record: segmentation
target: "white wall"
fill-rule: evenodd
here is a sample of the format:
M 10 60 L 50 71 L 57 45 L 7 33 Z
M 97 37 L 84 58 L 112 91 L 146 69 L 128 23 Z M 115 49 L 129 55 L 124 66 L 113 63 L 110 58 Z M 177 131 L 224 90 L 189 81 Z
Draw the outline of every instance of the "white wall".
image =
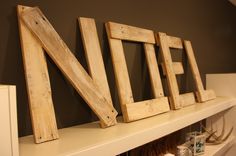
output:
M 217 96 L 222 96 L 235 97 L 236 99 L 236 74 L 207 74 L 206 79 L 206 88 L 209 89 L 213 89 L 215 92 Z M 236 109 L 235 107 L 231 109 L 224 112 L 222 112 L 207 119 L 207 127 L 209 127 L 211 122 L 213 123 L 214 130 L 215 129 L 217 129 L 219 135 L 220 131 L 221 133 L 222 123 L 222 117 L 224 114 L 226 123 L 226 129 L 225 134 L 229 131 L 232 126 L 234 126 L 234 130 L 232 135 L 236 136 Z M 234 144 L 225 154 L 224 152 L 224 156 L 235 156 L 236 150 L 236 145 L 234 142 Z

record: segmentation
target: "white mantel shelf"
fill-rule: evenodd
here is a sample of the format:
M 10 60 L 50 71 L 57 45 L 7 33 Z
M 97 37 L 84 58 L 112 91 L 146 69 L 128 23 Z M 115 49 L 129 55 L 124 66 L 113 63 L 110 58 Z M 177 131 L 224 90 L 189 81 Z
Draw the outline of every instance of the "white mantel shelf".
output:
M 119 123 L 115 126 L 104 129 L 99 128 L 98 123 L 92 123 L 66 128 L 59 130 L 60 139 L 40 144 L 34 144 L 32 136 L 28 136 L 20 138 L 20 156 L 89 156 L 93 155 L 100 156 L 106 156 L 116 155 L 152 141 L 162 137 L 187 126 L 225 110 L 230 108 L 236 105 L 236 99 L 232 98 L 221 97 L 217 97 L 217 99 L 203 103 L 198 103 L 194 105 L 180 109 L 181 110 L 167 112 L 156 116 L 130 123 L 122 123 L 120 119 Z

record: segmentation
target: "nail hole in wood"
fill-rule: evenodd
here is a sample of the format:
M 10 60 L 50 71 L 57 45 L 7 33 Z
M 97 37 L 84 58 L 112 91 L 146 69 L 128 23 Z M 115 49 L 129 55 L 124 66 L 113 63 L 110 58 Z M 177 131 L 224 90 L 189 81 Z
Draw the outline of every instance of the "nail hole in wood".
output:
M 108 119 L 111 117 L 107 116 Z
M 37 20 L 35 23 L 38 24 Z
M 45 21 L 46 21 L 44 17 L 41 18 Z

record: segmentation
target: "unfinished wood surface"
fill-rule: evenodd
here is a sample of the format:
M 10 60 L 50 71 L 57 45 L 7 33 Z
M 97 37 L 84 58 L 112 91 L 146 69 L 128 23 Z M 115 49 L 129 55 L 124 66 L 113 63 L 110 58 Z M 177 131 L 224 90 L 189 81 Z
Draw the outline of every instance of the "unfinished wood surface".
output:
M 150 75 L 151 85 L 153 93 L 155 98 L 161 97 L 165 96 L 164 95 L 162 84 L 158 67 L 155 51 L 154 46 L 153 44 L 145 43 L 144 42 L 144 46 L 145 52 L 146 60 Z
M 85 50 L 86 58 L 87 59 L 88 67 L 90 75 L 94 81 L 97 84 L 104 96 L 110 104 L 112 104 L 112 100 L 109 87 L 107 78 L 104 64 L 101 50 L 100 46 L 96 27 L 95 20 L 91 18 L 86 18 L 80 17 L 78 19 L 80 26 L 81 33 Z M 101 122 L 102 127 L 105 127 L 104 123 Z M 114 124 L 116 123 L 115 121 Z
M 171 36 L 167 36 L 167 39 L 168 45 L 170 48 L 183 49 L 183 46 L 181 38 Z M 159 41 L 157 41 L 157 45 L 160 45 Z
M 184 94 L 180 94 L 180 102 L 183 107 L 184 107 L 195 104 L 196 102 L 195 98 L 194 93 L 182 93 Z
M 122 43 L 122 40 L 128 40 L 138 42 L 145 41 L 145 35 L 141 33 L 143 36 L 135 36 L 136 33 L 142 29 L 125 25 L 127 31 L 123 31 L 119 26 L 123 26 L 120 24 L 118 25 L 114 24 L 114 26 L 111 22 L 106 24 L 106 28 L 111 51 L 112 60 L 114 68 L 115 73 L 115 77 L 119 95 L 124 121 L 127 122 L 137 120 L 155 115 L 166 112 L 170 110 L 168 100 L 164 95 L 158 68 L 155 52 L 154 45 L 149 43 L 144 42 L 145 53 L 149 71 L 152 89 L 155 99 L 144 101 L 138 102 L 134 102 L 132 94 L 128 72 Z M 114 38 L 113 39 L 111 35 L 114 30 L 118 35 L 121 30 L 122 35 L 127 37 Z M 148 33 L 146 37 L 148 39 Z
M 181 102 L 180 104 L 180 99 L 178 86 L 174 70 L 172 62 L 172 60 L 169 47 L 168 44 L 168 39 L 166 34 L 164 33 L 158 33 L 156 36 L 157 42 L 159 43 L 161 51 L 163 63 L 164 64 L 164 68 L 166 72 L 168 87 L 169 88 L 170 100 L 171 108 L 174 109 L 178 109 L 182 107 Z
M 46 61 L 42 47 L 40 43 L 36 40 L 32 34 L 20 19 L 21 14 L 25 11 L 32 9 L 33 8 L 22 6 L 17 7 L 18 16 L 19 28 L 21 44 L 22 54 L 25 72 L 25 76 L 27 87 L 28 95 L 30 110 L 32 126 L 35 140 L 36 143 L 39 143 L 47 141 L 56 139 L 59 137 L 58 134 L 57 127 L 52 99 L 50 83 L 47 66 Z
M 150 30 L 145 29 L 132 26 L 128 26 L 128 25 L 111 22 L 108 22 L 107 25 L 109 29 L 109 31 L 111 38 L 123 40 L 127 40 L 131 41 L 142 42 L 155 44 L 155 41 L 154 32 Z
M 208 89 L 210 90 L 205 90 L 197 92 L 196 93 L 197 99 L 201 102 L 203 102 L 214 99 L 216 98 L 216 94 L 215 94 L 214 90 Z
M 154 115 L 166 112 L 170 110 L 168 103 L 168 98 L 166 97 L 159 97 L 161 98 L 154 99 L 138 102 L 127 104 L 125 106 L 128 113 L 128 117 L 129 121 L 133 121 L 141 119 L 152 116 L 154 116 Z
M 108 35 L 108 39 L 110 47 L 112 62 L 114 70 L 116 83 L 118 91 L 119 101 L 120 99 L 121 108 L 123 113 L 123 117 L 125 122 L 128 122 L 127 112 L 126 111 L 124 105 L 129 103 L 133 103 L 134 102 L 133 95 L 129 78 L 127 66 L 125 61 L 125 57 L 123 47 L 121 40 L 115 39 L 110 38 L 109 34 L 109 30 L 106 23 L 106 30 Z
M 117 87 L 120 100 L 120 103 L 123 105 L 129 103 L 133 103 L 134 101 L 131 86 L 129 78 L 128 71 L 126 63 L 125 58 L 123 47 L 121 40 L 115 39 L 110 38 L 109 35 L 108 36 L 108 38 L 110 46 L 111 56 L 115 74 Z M 109 31 L 106 24 L 106 28 L 107 32 Z M 106 33 L 108 34 L 110 33 Z
M 172 66 L 175 74 L 176 75 L 184 74 L 184 71 L 182 62 L 172 62 Z M 163 63 L 161 63 L 161 64 L 163 71 L 163 75 L 167 75 L 166 74 L 165 68 Z
M 101 120 L 108 126 L 114 124 L 116 117 L 117 113 L 116 111 L 103 95 L 100 89 L 87 73 L 70 50 L 63 41 L 43 14 L 38 8 L 34 8 L 24 12 L 21 17 L 27 26 L 39 40 L 48 54 L 71 83 L 77 91 L 83 98 L 99 118 Z
M 205 91 L 203 85 L 200 74 L 197 64 L 194 54 L 192 46 L 190 41 L 185 40 L 184 43 L 185 50 L 187 54 L 188 59 L 191 69 L 193 76 L 194 81 L 195 81 L 197 92 L 197 97 L 199 102 L 202 102 L 216 98 L 215 94 L 213 90 L 209 91 Z
M 184 44 L 187 55 L 189 62 L 193 75 L 194 80 L 196 83 L 197 90 L 200 91 L 204 90 L 204 89 L 200 75 L 200 72 L 199 72 L 197 64 L 195 58 L 191 44 L 191 42 L 189 41 L 184 41 Z

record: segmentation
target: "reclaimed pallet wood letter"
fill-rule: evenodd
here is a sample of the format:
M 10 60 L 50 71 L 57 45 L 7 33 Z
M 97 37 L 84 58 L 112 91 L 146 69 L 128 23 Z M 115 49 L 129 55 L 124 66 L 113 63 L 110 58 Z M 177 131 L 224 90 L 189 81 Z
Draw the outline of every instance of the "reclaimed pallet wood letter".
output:
M 117 111 L 114 108 L 104 96 L 100 90 L 98 86 L 91 78 L 64 42 L 47 19 L 40 10 L 38 7 L 28 10 L 21 14 L 21 18 L 34 35 L 40 42 L 45 50 L 62 72 L 65 76 L 71 83 L 77 91 L 95 113 L 102 122 L 107 126 L 113 125 L 116 120 Z
M 177 82 L 175 69 L 174 64 L 172 61 L 171 53 L 170 52 L 170 48 L 176 48 L 181 49 L 183 48 L 181 39 L 179 38 L 168 36 L 164 33 L 158 33 L 158 35 L 156 35 L 156 41 L 158 46 L 159 44 L 161 51 L 160 49 L 163 63 L 163 70 L 165 73 L 167 78 L 167 82 L 169 90 L 169 100 L 171 105 L 171 109 L 179 109 L 186 106 L 196 103 L 195 98 L 193 93 L 190 93 L 180 94 Z M 182 68 L 182 63 L 181 66 Z
M 178 65 L 174 62 L 173 62 L 171 57 L 170 48 L 183 49 L 182 41 L 180 38 L 169 36 L 164 33 L 159 32 L 156 36 L 156 41 L 158 46 L 159 44 L 161 51 L 163 63 L 162 65 L 164 73 L 167 77 L 168 86 L 169 90 L 170 97 L 169 97 L 172 110 L 173 109 L 179 109 L 186 106 L 191 105 L 196 103 L 194 93 L 189 93 L 181 94 L 180 95 L 176 77 L 175 75 L 184 73 L 182 68 L 182 63 Z M 198 96 L 199 91 L 206 96 L 211 97 L 213 93 L 213 95 L 214 95 L 213 91 L 205 91 L 202 84 L 196 62 L 192 51 L 191 50 L 190 52 L 191 48 L 188 43 L 184 42 L 185 46 L 187 45 L 186 51 L 191 68 L 192 71 L 194 76 L 196 87 L 197 85 L 197 93 L 196 95 Z M 203 102 L 203 100 L 198 100 L 199 102 Z M 206 99 L 211 99 L 206 97 L 205 100 L 206 102 Z
M 114 67 L 115 77 L 117 85 L 120 102 L 124 120 L 126 122 L 137 120 L 155 115 L 166 112 L 170 110 L 168 100 L 164 95 L 158 67 L 154 48 L 155 40 L 153 31 L 121 24 L 110 22 L 106 23 L 106 28 L 110 46 L 112 61 Z M 122 40 L 127 40 L 131 41 L 140 42 L 144 44 L 145 53 L 148 67 L 151 81 L 152 89 L 154 95 L 154 99 L 138 102 L 134 102 L 129 77 L 122 44 Z

